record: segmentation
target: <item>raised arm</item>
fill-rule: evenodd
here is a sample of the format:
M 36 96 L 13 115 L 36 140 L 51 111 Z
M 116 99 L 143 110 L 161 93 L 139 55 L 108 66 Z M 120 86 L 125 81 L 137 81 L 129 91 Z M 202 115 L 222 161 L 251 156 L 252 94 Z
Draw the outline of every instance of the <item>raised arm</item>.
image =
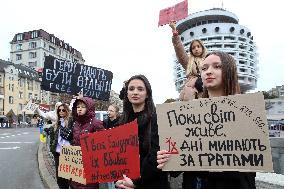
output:
M 173 36 L 172 37 L 172 41 L 176 55 L 177 58 L 179 62 L 183 67 L 186 70 L 189 59 L 189 57 L 186 52 L 183 45 L 180 37 L 176 28 L 176 23 L 177 22 L 173 21 L 169 23 L 169 25 L 172 29 Z

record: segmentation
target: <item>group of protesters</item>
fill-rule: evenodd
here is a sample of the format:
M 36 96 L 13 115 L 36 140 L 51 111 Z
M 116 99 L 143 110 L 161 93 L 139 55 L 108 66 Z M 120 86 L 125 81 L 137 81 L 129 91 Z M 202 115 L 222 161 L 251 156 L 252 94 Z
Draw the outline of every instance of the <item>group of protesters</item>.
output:
M 57 103 L 55 106 L 55 111 L 44 114 L 39 111 L 40 115 L 53 121 L 53 126 L 49 128 L 50 139 L 50 150 L 54 154 L 56 170 L 57 182 L 60 189 L 81 189 L 85 188 L 92 189 L 98 189 L 100 184 L 90 184 L 84 185 L 58 177 L 58 169 L 60 152 L 63 145 L 80 145 L 80 135 L 86 133 L 91 133 L 118 126 L 132 121 L 137 119 L 138 127 L 139 144 L 140 166 L 140 178 L 131 179 L 124 175 L 122 179 L 113 183 L 109 183 L 109 188 L 121 188 L 130 189 L 134 188 L 149 189 L 169 189 L 170 185 L 168 179 L 169 175 L 175 177 L 183 172 L 173 172 L 161 171 L 164 166 L 171 157 L 167 150 L 161 149 L 160 150 L 156 109 L 153 101 L 151 84 L 144 75 L 134 75 L 125 82 L 120 96 L 123 101 L 123 113 L 119 116 L 119 108 L 115 105 L 110 105 L 108 109 L 108 116 L 107 120 L 102 121 L 95 119 L 95 107 L 94 100 L 88 97 L 76 96 L 69 106 L 65 103 Z M 174 21 L 169 24 L 173 32 L 172 41 L 178 60 L 186 71 L 187 80 L 180 94 L 180 101 L 187 101 L 198 98 L 206 98 L 233 95 L 240 93 L 236 63 L 232 56 L 224 52 L 216 52 L 206 53 L 206 49 L 201 40 L 193 40 L 190 45 L 189 54 L 187 54 L 183 46 Z M 228 171 L 224 172 L 189 171 L 183 173 L 183 189 L 255 189 L 255 173 L 247 172 Z

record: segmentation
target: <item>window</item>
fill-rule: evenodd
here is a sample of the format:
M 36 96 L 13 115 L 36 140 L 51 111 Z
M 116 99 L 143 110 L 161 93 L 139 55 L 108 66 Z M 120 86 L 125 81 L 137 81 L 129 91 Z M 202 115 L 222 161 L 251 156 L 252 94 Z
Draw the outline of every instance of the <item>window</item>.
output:
M 23 110 L 23 104 L 20 103 L 18 108 L 20 111 Z
M 29 58 L 36 58 L 36 52 L 29 52 Z
M 23 34 L 17 34 L 16 39 L 18 41 L 24 40 L 23 39 Z
M 32 93 L 29 93 L 28 96 L 29 99 L 32 99 Z
M 32 49 L 36 48 L 37 47 L 37 43 L 35 42 L 30 42 L 29 44 L 29 48 Z
M 22 87 L 24 86 L 24 79 L 21 78 L 19 81 L 19 86 Z
M 22 50 L 22 44 L 17 44 L 16 46 L 16 50 Z
M 54 54 L 55 54 L 55 48 L 51 46 L 49 46 L 49 51 Z
M 242 68 L 241 67 L 240 72 L 245 72 L 246 70 Z
M 35 62 L 30 62 L 27 64 L 31 67 L 36 67 L 37 65 L 37 61 L 33 61 Z
M 0 75 L 0 85 L 2 85 L 2 75 Z
M 37 38 L 38 36 L 38 31 L 33 31 L 31 34 L 31 38 Z
M 33 90 L 33 85 L 32 81 L 28 80 L 27 82 L 28 88 L 28 90 Z
M 22 54 L 16 54 L 16 60 L 21 60 L 22 58 Z
M 19 94 L 19 98 L 22 99 L 23 99 L 23 92 L 20 91 Z
M 235 40 L 235 37 L 230 36 L 226 36 L 225 35 L 224 40 Z
M 9 96 L 9 103 L 12 104 L 13 104 L 13 97 L 11 96 Z
M 34 94 L 34 99 L 37 100 L 38 100 L 38 94 Z

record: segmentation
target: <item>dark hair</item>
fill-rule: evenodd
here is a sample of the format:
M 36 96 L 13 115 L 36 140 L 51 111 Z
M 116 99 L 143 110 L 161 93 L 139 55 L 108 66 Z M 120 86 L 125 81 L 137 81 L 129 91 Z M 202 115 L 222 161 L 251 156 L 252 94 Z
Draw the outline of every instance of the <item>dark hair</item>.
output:
M 225 52 L 217 51 L 213 51 L 215 52 L 208 53 L 206 56 L 206 58 L 211 55 L 215 55 L 219 57 L 221 61 L 222 67 L 222 80 L 224 87 L 223 91 L 225 96 L 238 94 L 240 93 L 240 89 L 238 79 L 237 68 L 235 59 L 232 56 Z M 203 97 L 209 98 L 208 91 L 205 86 L 204 88 Z
M 133 76 L 127 81 L 125 85 L 125 89 L 126 89 L 123 101 L 123 114 L 121 118 L 121 122 L 124 123 L 130 122 L 129 121 L 129 115 L 133 113 L 134 113 L 132 105 L 129 100 L 127 96 L 128 92 L 128 87 L 130 82 L 135 79 L 140 80 L 144 83 L 145 87 L 146 87 L 147 97 L 145 100 L 145 104 L 143 116 L 144 120 L 146 121 L 150 120 L 151 117 L 154 112 L 156 112 L 155 107 L 152 96 L 152 91 L 151 86 L 147 78 L 143 75 L 136 75 L 134 76 Z
M 147 78 L 143 75 L 136 75 L 134 76 L 133 76 L 127 81 L 125 85 L 126 89 L 124 98 L 123 103 L 123 113 L 121 117 L 120 122 L 122 124 L 127 123 L 132 120 L 130 120 L 130 115 L 135 113 L 134 112 L 132 105 L 129 100 L 127 96 L 129 83 L 133 80 L 141 80 L 144 84 L 146 89 L 147 97 L 145 100 L 145 105 L 144 110 L 142 113 L 141 117 L 140 118 L 139 116 L 137 121 L 139 125 L 147 125 L 147 128 L 145 128 L 145 132 L 143 133 L 144 139 L 144 143 L 142 144 L 143 148 L 139 150 L 144 151 L 149 151 L 151 147 L 151 124 L 150 119 L 151 121 L 152 116 L 156 111 L 152 96 L 152 91 L 151 86 Z

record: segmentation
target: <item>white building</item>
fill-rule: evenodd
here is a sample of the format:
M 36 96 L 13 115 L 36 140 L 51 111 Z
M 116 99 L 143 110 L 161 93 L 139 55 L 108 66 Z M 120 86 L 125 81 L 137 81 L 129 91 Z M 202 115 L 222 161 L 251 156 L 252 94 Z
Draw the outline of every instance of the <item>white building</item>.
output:
M 257 80 L 257 66 L 258 62 L 255 42 L 253 41 L 253 37 L 250 31 L 247 27 L 238 24 L 239 20 L 235 14 L 219 8 L 212 9 L 191 14 L 186 18 L 177 23 L 177 29 L 180 33 L 181 39 L 185 47 L 186 51 L 189 51 L 189 46 L 192 40 L 199 39 L 203 41 L 206 47 L 208 52 L 219 50 L 227 52 L 233 56 L 237 62 L 239 81 L 242 92 L 256 88 Z M 180 92 L 185 81 L 185 72 L 175 57 L 174 64 L 174 70 L 176 90 Z
M 84 60 L 81 53 L 67 43 L 41 29 L 32 31 L 15 34 L 14 39 L 10 42 L 11 44 L 10 61 L 17 64 L 21 64 L 21 63 L 37 70 L 39 68 L 43 68 L 44 64 L 45 56 L 51 55 L 57 58 L 65 59 L 70 60 L 73 62 L 77 62 L 82 64 L 86 61 Z
M 57 58 L 65 59 L 82 64 L 84 64 L 85 61 L 82 56 L 81 52 L 80 52 L 67 43 L 53 35 L 41 29 L 36 30 L 15 34 L 13 39 L 10 43 L 11 45 L 10 60 L 12 63 L 25 65 L 41 73 L 44 66 L 45 56 L 51 55 Z M 47 91 L 43 91 L 42 89 L 41 93 L 40 98 L 41 103 L 44 103 L 50 105 L 54 105 L 58 101 L 59 97 L 58 93 L 54 93 Z

